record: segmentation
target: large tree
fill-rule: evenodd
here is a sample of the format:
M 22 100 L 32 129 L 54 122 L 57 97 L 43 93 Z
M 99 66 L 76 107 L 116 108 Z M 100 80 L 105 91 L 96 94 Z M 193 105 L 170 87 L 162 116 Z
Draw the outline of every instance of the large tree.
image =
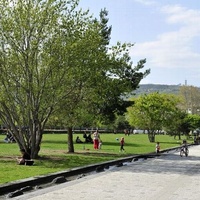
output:
M 74 74 L 85 77 L 90 70 L 86 68 L 83 72 L 80 62 L 76 63 L 76 56 L 80 56 L 81 52 L 82 62 L 87 62 L 88 59 L 83 59 L 92 51 L 97 48 L 100 38 L 97 33 L 96 26 L 92 21 L 86 12 L 78 11 L 76 9 L 78 1 L 49 0 L 45 1 L 36 0 L 34 1 L 21 0 L 13 1 L 2 0 L 0 3 L 1 16 L 0 21 L 0 39 L 1 43 L 0 52 L 0 116 L 2 120 L 7 127 L 13 134 L 20 147 L 30 151 L 33 158 L 37 157 L 40 149 L 40 145 L 44 128 L 49 116 L 59 108 L 62 101 L 71 97 L 76 101 L 76 95 L 79 91 L 81 81 L 76 81 Z
M 140 60 L 134 68 L 129 55 L 129 48 L 133 46 L 130 44 L 125 44 L 117 43 L 116 46 L 109 47 L 109 40 L 112 28 L 107 26 L 108 19 L 106 18 L 108 14 L 105 9 L 100 12 L 100 19 L 95 19 L 94 22 L 99 28 L 98 32 L 101 37 L 98 47 L 86 55 L 85 61 L 87 58 L 86 67 L 82 61 L 84 52 L 80 52 L 80 55 L 76 59 L 76 64 L 79 60 L 82 67 L 83 65 L 83 69 L 88 68 L 91 70 L 86 73 L 82 71 L 80 75 L 76 73 L 74 74 L 75 80 L 82 83 L 78 93 L 74 94 L 73 96 L 76 101 L 70 101 L 74 98 L 66 98 L 58 111 L 57 115 L 59 115 L 59 120 L 66 124 L 68 128 L 68 152 L 74 152 L 72 128 L 75 126 L 80 126 L 84 124 L 89 124 L 98 127 L 98 124 L 108 124 L 114 121 L 116 114 L 123 114 L 128 106 L 130 106 L 132 102 L 125 100 L 126 94 L 128 94 L 137 88 L 140 81 L 151 72 L 148 70 L 141 71 L 144 67 L 146 60 Z M 67 109 L 62 109 L 66 106 L 67 104 Z M 71 100 L 67 103 L 69 99 Z
M 138 71 L 144 67 L 145 60 L 139 62 L 138 66 L 132 69 L 132 65 L 127 50 L 132 45 L 126 44 L 118 44 L 110 49 L 108 45 L 111 30 L 107 25 L 106 17 L 107 13 L 104 9 L 101 13 L 100 20 L 93 19 L 88 13 L 77 9 L 78 4 L 78 0 L 49 0 L 45 1 L 37 0 L 1 0 L 0 5 L 1 16 L 0 21 L 0 39 L 1 43 L 0 52 L 0 117 L 9 130 L 12 132 L 20 148 L 30 150 L 32 158 L 36 158 L 38 155 L 45 125 L 52 114 L 64 111 L 59 115 L 67 120 L 67 125 L 69 129 L 69 151 L 73 153 L 72 128 L 76 123 L 82 119 L 81 109 L 84 112 L 102 113 L 102 105 L 115 100 L 121 103 L 121 94 L 137 87 L 141 79 L 145 77 L 149 72 L 148 70 L 142 73 Z M 121 84 L 116 90 L 115 86 Z M 104 109 L 109 106 L 105 105 Z
M 137 98 L 134 99 L 135 102 L 133 106 L 128 108 L 128 111 L 127 118 L 130 124 L 131 125 L 138 128 L 142 129 L 147 130 L 148 134 L 148 137 L 150 142 L 154 142 L 157 131 L 162 130 L 162 128 L 167 125 L 166 124 L 172 120 L 174 120 L 174 117 L 177 116 L 178 104 L 180 102 L 179 98 L 174 95 L 164 94 L 160 94 L 155 92 L 147 95 L 142 95 Z

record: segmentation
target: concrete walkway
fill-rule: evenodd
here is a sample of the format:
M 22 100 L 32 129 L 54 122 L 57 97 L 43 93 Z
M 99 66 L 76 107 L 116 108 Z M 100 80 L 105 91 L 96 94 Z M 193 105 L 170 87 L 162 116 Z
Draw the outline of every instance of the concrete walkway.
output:
M 84 177 L 80 179 L 33 192 L 13 198 L 11 199 L 15 199 L 23 200 L 27 199 L 34 200 L 80 200 L 120 200 L 124 199 L 129 200 L 188 200 L 200 200 L 200 145 L 198 146 L 191 146 L 189 149 L 189 157 L 180 157 L 178 152 L 171 152 L 163 154 L 159 157 L 155 158 L 150 158 L 146 160 L 140 160 L 130 163 L 128 163 L 122 167 L 114 167 L 108 170 L 107 171 Z

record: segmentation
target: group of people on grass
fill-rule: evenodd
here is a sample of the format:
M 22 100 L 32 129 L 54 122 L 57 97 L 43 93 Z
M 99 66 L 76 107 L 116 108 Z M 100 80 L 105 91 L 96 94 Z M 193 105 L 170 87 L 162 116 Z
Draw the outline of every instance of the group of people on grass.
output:
M 92 133 L 92 132 L 87 134 L 86 130 L 85 132 L 84 130 L 83 137 L 84 140 L 80 140 L 82 139 L 78 136 L 76 138 L 75 142 L 78 144 L 91 143 L 93 144 L 93 148 L 97 150 L 97 149 L 101 149 L 102 147 L 102 141 L 100 137 L 100 134 L 98 130 L 96 130 L 96 131 Z M 120 141 L 119 141 L 120 147 L 120 151 L 123 152 L 125 151 L 124 147 L 125 141 L 124 142 L 124 137 L 121 137 Z M 120 139 L 116 138 L 118 140 Z
M 97 150 L 97 149 L 101 149 L 102 145 L 102 141 L 100 137 L 99 131 L 97 129 L 94 133 L 90 133 L 87 135 L 86 131 L 84 132 L 83 137 L 85 140 L 84 142 L 81 140 L 79 136 L 77 136 L 76 141 L 76 143 L 93 143 L 93 148 Z M 120 149 L 121 153 L 123 150 L 123 152 L 125 151 L 124 147 L 125 141 L 124 142 L 124 137 L 121 137 L 120 142 Z M 93 135 L 93 139 L 92 137 Z M 117 140 L 119 140 L 118 138 Z
M 87 136 L 86 130 L 83 135 L 83 137 L 85 141 L 84 142 L 79 138 L 81 137 L 77 136 L 76 141 L 76 143 L 93 143 L 93 140 L 91 136 L 91 134 L 90 132 Z
M 102 140 L 100 139 L 100 135 L 98 131 L 99 130 L 95 131 L 92 135 L 92 133 L 90 133 L 87 135 L 86 131 L 84 132 L 83 137 L 85 140 L 84 142 L 81 140 L 79 136 L 77 136 L 76 141 L 76 143 L 92 143 L 95 150 L 96 149 L 101 149 L 102 144 Z M 93 135 L 93 139 L 92 137 Z
M 85 137 L 85 143 L 93 143 L 94 150 L 95 149 L 101 149 L 102 144 L 102 140 L 100 139 L 100 135 L 98 131 L 98 130 L 93 133 L 93 140 L 90 133 L 89 132 L 88 137 L 85 131 L 83 137 L 84 139 Z M 124 137 L 121 137 L 120 142 L 120 152 L 124 152 L 125 151 L 124 147 L 125 143 Z M 160 153 L 160 144 L 161 143 L 157 142 L 155 147 L 155 151 L 156 153 Z M 80 140 L 79 136 L 77 136 L 76 141 L 76 143 L 84 143 Z M 183 140 L 182 144 L 183 146 L 187 146 L 187 141 L 185 140 Z M 117 137 L 116 140 L 119 140 Z

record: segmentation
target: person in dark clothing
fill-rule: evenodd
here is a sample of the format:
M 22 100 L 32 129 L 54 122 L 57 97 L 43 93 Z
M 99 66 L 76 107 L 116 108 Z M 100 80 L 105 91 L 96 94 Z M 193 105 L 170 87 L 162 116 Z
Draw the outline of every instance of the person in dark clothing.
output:
M 10 132 L 7 132 L 6 134 L 6 138 L 3 140 L 7 143 L 14 143 L 15 141 L 15 140 L 13 136 Z
M 83 138 L 86 139 L 87 137 L 86 131 L 84 131 Z
M 20 150 L 20 151 L 22 155 L 21 157 L 17 158 L 18 164 L 21 165 L 25 165 L 25 164 L 27 160 L 31 160 L 30 154 L 29 154 L 23 149 Z
M 125 151 L 124 147 L 125 141 L 124 142 L 124 137 L 122 137 L 120 141 L 120 151 Z
M 76 143 L 83 143 L 79 137 L 80 136 L 77 136 L 76 141 Z
M 89 133 L 85 140 L 86 143 L 93 143 L 93 140 L 90 133 Z

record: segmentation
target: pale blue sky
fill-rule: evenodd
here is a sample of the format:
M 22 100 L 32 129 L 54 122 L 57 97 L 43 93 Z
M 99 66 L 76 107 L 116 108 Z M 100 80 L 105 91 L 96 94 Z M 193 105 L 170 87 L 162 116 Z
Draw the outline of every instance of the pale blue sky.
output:
M 140 83 L 166 84 L 170 85 L 185 84 L 185 80 L 187 80 L 187 85 L 200 86 L 200 4 L 200 0 L 80 0 L 80 6 L 84 9 L 89 9 L 91 14 L 97 17 L 101 9 L 106 8 L 109 13 L 109 25 L 112 25 L 111 44 L 114 45 L 117 41 L 126 42 L 130 42 L 135 44 L 131 51 L 132 62 L 136 63 L 141 59 L 146 58 L 147 62 L 145 66 L 145 69 L 151 68 L 151 74 Z

